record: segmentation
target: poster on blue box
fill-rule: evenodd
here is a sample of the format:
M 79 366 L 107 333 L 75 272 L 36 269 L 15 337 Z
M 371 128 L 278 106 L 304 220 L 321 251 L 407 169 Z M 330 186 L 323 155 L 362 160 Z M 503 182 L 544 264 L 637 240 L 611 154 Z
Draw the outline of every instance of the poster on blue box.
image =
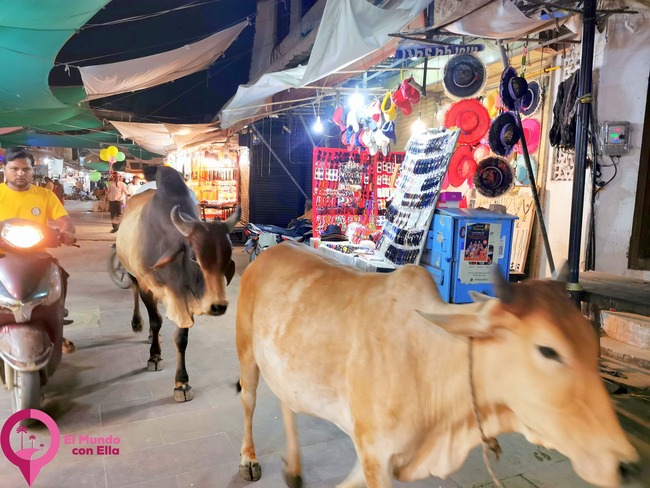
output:
M 494 266 L 498 265 L 499 258 L 504 256 L 500 239 L 501 231 L 501 224 L 495 223 L 468 223 L 465 230 L 465 237 L 460 258 L 459 275 L 460 282 L 466 284 L 482 284 L 491 282 L 491 271 Z

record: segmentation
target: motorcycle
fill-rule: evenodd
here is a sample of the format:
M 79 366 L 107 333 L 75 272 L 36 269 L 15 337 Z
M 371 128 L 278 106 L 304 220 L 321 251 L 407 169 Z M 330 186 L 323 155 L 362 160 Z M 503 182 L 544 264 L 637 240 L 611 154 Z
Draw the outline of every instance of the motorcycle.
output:
M 131 288 L 131 280 L 130 275 L 126 269 L 124 268 L 117 255 L 115 242 L 111 246 L 111 252 L 108 259 L 107 266 L 109 275 L 111 279 L 119 288 L 126 289 Z
M 57 230 L 24 219 L 9 219 L 0 223 L 0 327 L 0 377 L 5 387 L 12 395 L 12 408 L 14 412 L 24 409 L 40 409 L 43 401 L 42 389 L 55 371 L 61 360 L 64 318 L 66 311 L 64 305 L 64 283 L 61 269 L 53 258 L 42 249 L 49 247 L 57 247 L 62 244 L 61 233 Z
M 290 223 L 289 229 L 273 225 L 262 225 L 250 223 L 246 225 L 244 231 L 247 237 L 243 252 L 249 253 L 249 262 L 253 262 L 260 253 L 265 249 L 286 240 L 290 240 L 298 242 L 308 242 L 312 235 L 312 223 L 310 219 L 296 219 Z

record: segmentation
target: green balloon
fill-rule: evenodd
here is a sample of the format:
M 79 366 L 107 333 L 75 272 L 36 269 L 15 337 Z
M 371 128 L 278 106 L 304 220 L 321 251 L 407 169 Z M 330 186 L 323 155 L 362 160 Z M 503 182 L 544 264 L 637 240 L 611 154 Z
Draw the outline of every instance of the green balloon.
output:
M 126 155 L 122 152 L 118 152 L 116 156 L 115 157 L 116 161 L 120 162 L 125 160 Z
M 96 171 L 89 174 L 89 180 L 92 182 L 98 182 L 101 178 L 101 173 L 97 171 Z

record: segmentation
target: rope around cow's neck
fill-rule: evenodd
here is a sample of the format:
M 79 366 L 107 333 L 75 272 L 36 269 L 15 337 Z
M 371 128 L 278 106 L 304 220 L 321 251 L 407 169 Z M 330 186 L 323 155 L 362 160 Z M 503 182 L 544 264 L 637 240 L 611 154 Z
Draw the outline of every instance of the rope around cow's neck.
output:
M 504 487 L 496 475 L 491 465 L 488 455 L 488 449 L 494 452 L 498 460 L 501 450 L 500 445 L 495 437 L 486 438 L 479 415 L 473 376 L 473 338 L 469 337 L 469 341 L 468 355 L 469 361 L 469 380 L 472 403 L 474 417 L 477 423 L 481 438 L 483 459 L 486 466 L 497 488 L 504 488 Z

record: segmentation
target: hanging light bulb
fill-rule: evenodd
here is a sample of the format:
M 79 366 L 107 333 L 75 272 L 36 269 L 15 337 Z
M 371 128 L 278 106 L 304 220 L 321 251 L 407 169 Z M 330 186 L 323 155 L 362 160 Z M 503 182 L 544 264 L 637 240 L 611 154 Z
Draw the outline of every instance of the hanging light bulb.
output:
M 320 115 L 318 115 L 314 124 L 312 128 L 314 132 L 318 133 L 322 133 L 323 129 L 323 125 L 321 121 Z
M 421 114 L 422 113 L 418 112 L 418 116 L 416 121 L 412 123 L 412 134 L 417 134 L 421 133 L 425 131 L 425 125 L 423 121 L 421 119 Z
M 364 107 L 365 103 L 365 98 L 362 94 L 357 91 L 359 90 L 355 88 L 355 91 L 349 96 L 348 101 L 348 105 L 350 109 L 355 110 L 360 110 Z

